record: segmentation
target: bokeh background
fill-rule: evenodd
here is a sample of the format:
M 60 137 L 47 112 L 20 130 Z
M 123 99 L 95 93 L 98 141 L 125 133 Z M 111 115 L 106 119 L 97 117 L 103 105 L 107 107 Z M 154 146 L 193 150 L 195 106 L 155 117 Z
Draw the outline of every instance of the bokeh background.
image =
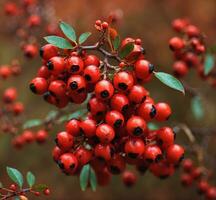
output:
M 168 47 L 168 40 L 175 34 L 170 25 L 172 20 L 179 17 L 187 17 L 205 33 L 207 37 L 207 44 L 211 45 L 216 44 L 216 0 L 135 0 L 131 1 L 123 0 L 56 0 L 50 0 L 50 13 L 55 14 L 55 18 L 51 15 L 53 22 L 62 19 L 72 24 L 79 34 L 84 31 L 90 31 L 94 32 L 94 21 L 99 18 L 103 19 L 110 14 L 110 12 L 117 11 L 122 17 L 117 26 L 122 38 L 128 36 L 142 39 L 147 53 L 147 57 L 156 67 L 158 71 L 172 72 L 172 54 Z M 36 144 L 26 146 L 20 151 L 13 148 L 11 144 L 11 136 L 0 134 L 0 181 L 4 183 L 9 183 L 5 170 L 6 166 L 16 167 L 24 173 L 29 170 L 33 171 L 37 178 L 38 182 L 46 183 L 51 188 L 52 194 L 48 199 L 59 200 L 68 200 L 72 199 L 89 200 L 116 200 L 123 199 L 128 200 L 132 199 L 137 200 L 141 199 L 150 200 L 183 200 L 199 199 L 194 188 L 186 189 L 181 186 L 179 179 L 180 172 L 176 172 L 174 176 L 166 180 L 159 180 L 148 173 L 143 176 L 138 176 L 138 181 L 135 187 L 129 189 L 124 187 L 119 176 L 114 177 L 111 184 L 104 188 L 98 187 L 97 192 L 93 192 L 89 190 L 85 192 L 81 192 L 78 179 L 73 177 L 68 177 L 61 173 L 52 159 L 51 152 L 54 143 L 53 139 L 58 130 L 62 127 L 57 127 L 50 134 L 50 138 L 47 144 L 40 146 Z M 9 86 L 14 86 L 18 87 L 19 95 L 19 99 L 25 103 L 26 107 L 25 119 L 38 118 L 44 118 L 49 111 L 55 109 L 53 106 L 47 104 L 39 97 L 32 94 L 28 88 L 28 82 L 34 77 L 41 62 L 39 57 L 31 61 L 25 61 L 18 47 L 18 43 L 13 33 L 7 30 L 11 22 L 4 16 L 2 11 L 0 11 L 0 21 L 1 25 L 0 36 L 0 65 L 10 63 L 11 59 L 16 58 L 21 58 L 23 69 L 22 75 L 18 78 L 12 78 L 8 81 L 0 81 L 0 91 Z M 205 108 L 205 116 L 202 120 L 197 122 L 191 114 L 190 107 L 190 95 L 185 96 L 168 88 L 155 79 L 151 83 L 145 86 L 151 91 L 151 95 L 159 101 L 170 102 L 174 113 L 169 123 L 174 125 L 178 122 L 182 122 L 187 124 L 192 127 L 211 127 L 215 125 L 216 97 L 215 90 L 197 77 L 196 72 L 192 71 L 185 79 L 187 83 L 201 92 Z M 207 151 L 214 157 L 216 153 L 214 145 L 216 141 L 216 137 L 212 135 Z M 177 135 L 177 141 L 182 144 L 187 143 L 183 135 Z M 209 163 L 208 164 L 214 171 L 216 166 Z M 1 9 L 5 0 L 0 1 Z M 43 195 L 40 199 L 47 199 Z M 36 199 L 34 196 L 29 199 Z

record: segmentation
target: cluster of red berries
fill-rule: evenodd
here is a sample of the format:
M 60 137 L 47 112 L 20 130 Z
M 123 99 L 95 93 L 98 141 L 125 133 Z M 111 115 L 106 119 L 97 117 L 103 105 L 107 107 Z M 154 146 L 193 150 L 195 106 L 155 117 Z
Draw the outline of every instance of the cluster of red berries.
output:
M 11 64 L 12 65 L 1 65 L 0 68 L 0 76 L 2 79 L 6 79 L 12 76 L 16 76 L 20 74 L 21 72 L 21 67 L 18 61 L 17 60 L 13 60 Z
M 41 49 L 40 54 L 43 59 L 43 65 L 39 70 L 37 76 L 30 83 L 30 88 L 32 92 L 43 96 L 46 101 L 60 108 L 64 107 L 70 102 L 77 104 L 83 103 L 89 94 L 90 98 L 87 103 L 88 114 L 85 119 L 78 118 L 74 118 L 68 121 L 65 126 L 65 131 L 59 132 L 56 137 L 56 146 L 53 150 L 53 158 L 64 173 L 68 175 L 78 175 L 83 166 L 89 163 L 95 171 L 98 179 L 99 184 L 104 185 L 112 174 L 120 174 L 125 171 L 126 164 L 135 165 L 138 171 L 144 172 L 148 169 L 157 177 L 164 178 L 173 174 L 176 166 L 178 166 L 184 155 L 184 148 L 174 143 L 175 135 L 173 131 L 170 127 L 164 127 L 154 131 L 148 129 L 148 122 L 152 120 L 156 120 L 160 122 L 168 120 L 171 114 L 171 109 L 169 105 L 163 102 L 155 103 L 153 99 L 149 96 L 149 91 L 142 87 L 143 83 L 150 81 L 155 67 L 148 61 L 144 59 L 143 50 L 140 39 L 126 38 L 121 42 L 121 48 L 130 43 L 134 44 L 133 49 L 130 53 L 124 60 L 120 61 L 112 77 L 104 76 L 110 70 L 103 66 L 108 64 L 101 60 L 95 55 L 90 55 L 82 51 L 67 51 L 67 55 L 61 55 L 58 48 L 50 44 L 45 45 Z M 97 21 L 96 24 L 106 30 L 104 23 Z M 127 70 L 128 63 L 133 70 Z
M 36 28 L 40 27 L 40 29 L 44 29 L 44 31 L 48 34 L 58 35 L 59 34 L 59 30 L 54 26 L 53 25 L 48 23 L 46 19 L 50 17 L 45 16 L 39 12 L 40 6 L 45 6 L 42 3 L 37 0 L 20 0 L 20 3 L 10 2 L 10 1 L 5 3 L 4 8 L 5 14 L 8 16 L 16 17 L 16 21 L 17 25 L 12 28 L 16 27 L 16 35 L 20 40 L 20 45 L 25 57 L 30 58 L 35 58 L 38 54 L 37 37 L 36 39 L 37 32 L 38 32 Z M 33 14 L 32 11 L 36 11 Z M 45 1 L 44 4 L 46 3 Z
M 182 167 L 184 172 L 181 177 L 181 181 L 183 186 L 188 187 L 192 186 L 194 184 L 196 185 L 197 191 L 200 195 L 204 195 L 206 200 L 215 200 L 216 198 L 216 187 L 209 184 L 208 178 L 211 176 L 211 172 L 210 172 L 206 169 L 202 167 L 196 167 L 191 159 L 185 159 L 182 164 Z
M 34 141 L 38 143 L 38 144 L 42 144 L 46 142 L 48 138 L 48 132 L 46 130 L 40 129 L 42 130 L 38 130 L 35 134 L 33 131 L 29 130 L 25 130 L 20 134 L 19 135 L 14 137 L 12 141 L 13 146 L 18 149 L 21 149 L 24 145 L 33 143 Z
M 206 48 L 204 42 L 204 37 L 199 28 L 192 24 L 186 19 L 177 19 L 172 22 L 172 26 L 175 31 L 182 34 L 182 37 L 177 37 L 177 36 L 170 39 L 169 44 L 171 50 L 173 51 L 175 60 L 173 67 L 174 72 L 178 77 L 182 77 L 186 75 L 188 72 L 190 68 L 194 68 L 198 73 L 200 76 L 204 78 L 204 65 L 203 67 L 204 59 L 204 55 L 206 51 Z

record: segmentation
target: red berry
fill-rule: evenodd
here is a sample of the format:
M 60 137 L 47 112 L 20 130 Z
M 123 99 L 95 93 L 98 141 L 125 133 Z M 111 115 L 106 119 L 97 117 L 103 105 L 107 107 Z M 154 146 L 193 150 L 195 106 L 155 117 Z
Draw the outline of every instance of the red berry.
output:
M 47 139 L 48 137 L 48 132 L 44 130 L 40 130 L 36 133 L 35 137 L 36 141 L 40 144 L 44 143 Z
M 9 188 L 11 190 L 16 191 L 17 189 L 17 185 L 15 184 L 11 184 Z
M 84 64 L 86 67 L 90 65 L 95 65 L 93 66 L 99 67 L 100 63 L 100 61 L 98 57 L 94 55 L 87 55 L 84 60 Z
M 1 66 L 0 69 L 0 75 L 3 79 L 7 79 L 12 73 L 12 71 L 10 67 L 5 65 L 3 66 Z
M 168 162 L 172 164 L 178 165 L 181 160 L 183 159 L 184 155 L 184 148 L 179 145 L 175 144 L 170 146 L 169 146 L 167 150 L 166 155 Z
M 114 95 L 113 96 L 111 99 L 111 108 L 114 110 L 116 110 L 123 113 L 123 114 L 128 110 L 129 106 L 129 100 L 126 95 L 122 94 L 118 94 L 118 93 Z
M 66 151 L 70 150 L 73 146 L 74 142 L 74 137 L 68 133 L 66 132 L 59 132 L 56 137 L 55 141 L 57 145 L 61 150 Z
M 98 126 L 96 130 L 96 135 L 100 140 L 103 143 L 107 143 L 111 142 L 114 138 L 115 136 L 115 132 L 114 130 L 110 125 L 106 124 L 102 124 Z
M 107 29 L 109 25 L 107 22 L 104 22 L 101 24 L 103 29 Z
M 132 117 L 128 119 L 126 126 L 126 129 L 128 133 L 129 134 L 133 136 L 140 136 L 144 134 L 147 128 L 146 122 L 140 117 L 138 116 L 132 116 Z
M 173 69 L 176 76 L 181 77 L 185 76 L 188 72 L 188 67 L 185 62 L 181 61 L 176 61 L 173 65 Z
M 141 79 L 145 79 L 151 76 L 152 72 L 154 71 L 154 67 L 149 61 L 142 59 L 141 59 L 137 61 L 134 66 L 135 73 L 137 77 L 137 78 Z
M 25 56 L 28 58 L 34 58 L 38 53 L 38 47 L 36 45 L 32 44 L 28 44 L 26 45 L 25 45 L 23 49 L 24 51 Z
M 151 146 L 146 146 L 144 156 L 145 160 L 149 163 L 156 162 L 160 161 L 162 158 L 162 152 L 160 148 L 158 146 L 154 145 L 149 145 Z
M 101 76 L 99 68 L 95 65 L 88 65 L 84 70 L 84 77 L 86 81 L 86 82 L 91 83 L 97 83 L 100 79 L 100 74 Z
M 129 157 L 134 159 L 139 157 L 144 153 L 145 149 L 145 145 L 143 141 L 141 139 L 137 138 L 133 138 L 129 139 L 125 144 L 124 149 L 125 152 L 128 156 Z
M 197 185 L 198 191 L 200 194 L 206 193 L 208 191 L 209 187 L 209 185 L 207 181 L 203 180 L 202 180 L 200 181 L 199 181 Z
M 168 120 L 170 116 L 172 111 L 171 110 L 170 106 L 166 103 L 161 102 L 156 104 L 155 103 L 156 113 L 155 119 L 158 121 L 164 121 Z
M 22 113 L 23 113 L 24 109 L 24 107 L 23 103 L 19 102 L 15 102 L 17 103 L 14 103 L 13 108 L 14 115 L 18 115 Z
M 31 81 L 30 86 L 29 86 L 32 92 L 36 94 L 42 95 L 43 94 L 47 91 L 48 87 L 48 84 L 45 78 L 37 77 L 35 78 Z
M 182 164 L 183 170 L 186 172 L 191 172 L 193 168 L 193 161 L 190 159 L 185 159 Z
M 191 186 L 193 182 L 193 179 L 191 175 L 189 174 L 184 174 L 182 175 L 181 176 L 181 182 L 183 186 L 188 187 L 186 186 Z
M 216 198 L 216 188 L 214 187 L 210 187 L 207 191 L 205 197 L 206 195 L 206 199 L 209 200 L 215 200 Z
M 34 141 L 35 137 L 32 131 L 28 130 L 25 130 L 22 134 L 23 139 L 26 143 L 30 143 Z
M 41 66 L 38 71 L 37 76 L 43 78 L 48 79 L 50 76 L 50 72 L 46 66 Z
M 134 85 L 131 89 L 129 93 L 128 97 L 130 101 L 131 102 L 137 104 L 142 103 L 146 98 L 149 94 L 149 93 L 145 88 L 140 85 Z
M 169 43 L 170 49 L 174 51 L 182 49 L 185 47 L 185 43 L 181 38 L 177 37 L 174 37 L 170 39 Z
M 124 170 L 126 166 L 125 162 L 122 156 L 118 154 L 115 154 L 108 163 L 108 170 L 113 174 L 119 174 L 124 171 Z
M 91 115 L 97 116 L 99 117 L 104 115 L 107 109 L 107 105 L 102 101 L 97 98 L 93 98 L 91 99 L 90 99 L 87 106 L 89 111 L 93 114 Z
M 57 162 L 62 154 L 63 154 L 63 151 L 57 146 L 55 146 L 52 151 L 52 156 L 55 162 Z
M 134 173 L 129 171 L 125 171 L 122 176 L 123 183 L 128 187 L 129 187 L 133 186 L 136 182 L 137 178 L 135 174 Z
M 98 82 L 95 86 L 95 94 L 97 98 L 105 100 L 106 99 L 108 99 L 112 97 L 114 92 L 114 89 L 112 83 L 108 82 L 110 81 L 104 80 L 102 80 Z
M 75 155 L 78 161 L 80 166 L 87 165 L 85 164 L 89 163 L 92 158 L 92 152 L 91 150 L 87 150 L 87 149 L 83 147 L 79 147 L 75 152 Z
M 200 31 L 197 27 L 193 25 L 190 25 L 186 27 L 185 32 L 189 37 L 198 37 L 200 35 Z
M 114 153 L 114 151 L 113 147 L 109 144 L 100 144 L 100 143 L 96 145 L 94 151 L 95 156 L 101 160 L 109 161 L 112 157 Z
M 138 109 L 138 115 L 144 119 L 144 120 L 149 121 L 153 119 L 154 118 L 155 118 L 157 111 L 155 107 L 152 103 L 145 102 L 141 104 Z
M 53 57 L 57 56 L 58 54 L 58 48 L 55 46 L 51 44 L 47 44 L 45 45 L 42 47 L 41 47 L 40 51 L 40 55 L 44 60 L 48 60 L 52 58 Z
M 107 124 L 108 124 L 114 128 L 119 128 L 123 126 L 124 122 L 124 116 L 118 111 L 113 110 L 108 112 L 107 113 L 105 117 L 105 120 Z
M 158 144 L 162 149 L 166 149 L 170 146 L 174 144 L 175 135 L 173 131 L 170 127 L 164 127 L 160 128 L 157 132 L 157 140 Z
M 134 84 L 134 80 L 132 75 L 130 73 L 123 71 L 121 72 L 117 72 L 119 73 L 115 74 L 113 79 L 114 87 L 120 91 L 124 91 L 123 92 L 130 90 Z
M 61 169 L 67 174 L 74 174 L 76 172 L 78 165 L 78 161 L 76 157 L 73 153 L 65 153 L 61 155 L 58 161 L 58 164 Z
M 74 74 L 78 74 L 82 72 L 84 68 L 84 63 L 81 58 L 80 58 L 76 56 L 71 56 L 71 57 L 67 59 L 67 69 L 69 73 Z
M 77 75 L 73 75 L 68 79 L 67 83 L 67 87 L 70 92 L 70 90 L 73 91 L 77 91 L 75 92 L 80 93 L 85 92 L 86 88 L 86 82 L 84 78 L 82 77 L 84 76 Z
M 58 75 L 62 73 L 63 71 L 64 73 L 65 67 L 65 63 L 64 58 L 56 56 L 51 58 L 50 58 L 47 63 L 46 65 L 49 71 L 54 75 Z
M 96 124 L 95 120 L 91 119 L 86 119 L 80 122 L 80 128 L 82 133 L 88 138 L 95 136 L 96 128 Z
M 12 87 L 8 88 L 4 91 L 3 97 L 3 101 L 6 103 L 11 103 L 16 100 L 17 96 L 17 92 L 16 88 Z
M 50 195 L 50 190 L 47 188 L 43 191 L 44 195 L 48 195 L 46 196 Z
M 52 81 L 49 86 L 48 89 L 48 90 L 52 96 L 53 96 L 58 99 L 60 99 L 65 96 L 66 92 L 66 85 L 64 81 L 60 80 L 54 80 L 56 81 Z
M 71 119 L 71 120 L 67 122 L 65 126 L 66 130 L 66 132 L 72 135 L 73 136 L 78 136 L 80 133 L 80 121 L 76 119 Z

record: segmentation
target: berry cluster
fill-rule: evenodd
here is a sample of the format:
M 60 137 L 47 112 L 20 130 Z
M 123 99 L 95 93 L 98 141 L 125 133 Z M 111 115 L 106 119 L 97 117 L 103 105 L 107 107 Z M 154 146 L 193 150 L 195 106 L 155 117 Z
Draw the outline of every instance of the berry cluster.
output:
M 12 65 L 1 65 L 0 68 L 0 77 L 4 80 L 12 76 L 16 76 L 15 77 L 21 73 L 21 67 L 18 60 L 13 60 L 11 64 Z
M 143 87 L 143 84 L 150 81 L 155 67 L 147 60 L 144 57 L 140 39 L 126 38 L 119 45 L 120 51 L 124 52 L 124 57 L 113 52 L 109 52 L 103 48 L 107 41 L 106 35 L 109 27 L 108 23 L 97 20 L 95 24 L 96 29 L 102 34 L 98 42 L 92 46 L 81 46 L 72 41 L 72 44 L 77 45 L 71 50 L 62 50 L 51 44 L 47 44 L 41 48 L 40 54 L 43 59 L 43 65 L 39 70 L 37 76 L 30 83 L 30 88 L 32 92 L 43 96 L 46 101 L 60 108 L 65 107 L 69 102 L 77 104 L 82 104 L 86 99 L 87 103 L 88 115 L 84 118 L 79 117 L 69 120 L 65 126 L 65 131 L 59 132 L 56 137 L 56 146 L 53 150 L 53 157 L 63 172 L 68 175 L 77 175 L 87 163 L 95 170 L 99 184 L 104 185 L 112 174 L 119 174 L 125 171 L 126 164 L 135 165 L 138 171 L 143 172 L 148 169 L 156 176 L 162 178 L 172 175 L 176 166 L 178 166 L 184 155 L 184 148 L 174 143 L 175 135 L 173 131 L 170 127 L 164 127 L 154 131 L 148 130 L 148 122 L 154 120 L 161 122 L 168 120 L 171 114 L 171 108 L 167 103 L 161 102 L 157 103 L 151 98 L 147 89 Z M 96 50 L 104 55 L 104 61 L 94 54 L 88 54 L 87 50 Z M 110 64 L 109 59 L 114 59 L 118 65 Z M 60 25 L 66 25 L 62 21 Z M 114 35 L 108 35 L 110 39 Z M 115 44 L 110 47 L 114 48 Z M 129 52 L 125 52 L 129 48 Z
M 204 42 L 204 37 L 199 29 L 188 21 L 189 20 L 183 19 L 177 19 L 172 22 L 172 26 L 175 31 L 182 34 L 182 37 L 174 37 L 170 39 L 169 44 L 171 50 L 173 51 L 175 60 L 173 67 L 174 73 L 179 77 L 181 77 L 185 76 L 188 72 L 190 68 L 194 68 L 198 73 L 201 77 L 204 77 L 204 66 L 203 68 L 204 60 L 204 55 L 206 51 L 206 48 Z
M 43 144 L 48 138 L 48 132 L 46 130 L 40 129 L 42 130 L 38 130 L 35 134 L 33 131 L 29 130 L 25 130 L 20 134 L 17 136 L 13 138 L 12 143 L 15 148 L 20 149 L 24 146 L 24 145 L 33 143 L 35 141 L 39 144 Z
M 185 159 L 183 163 L 182 162 L 182 167 L 184 172 L 181 177 L 181 181 L 183 185 L 183 186 L 188 187 L 192 186 L 192 184 L 196 184 L 197 191 L 200 195 L 204 195 L 206 200 L 211 200 L 216 199 L 216 187 L 211 185 L 210 184 L 208 180 L 211 176 L 211 172 L 210 172 L 206 169 L 202 167 L 196 167 L 191 159 Z

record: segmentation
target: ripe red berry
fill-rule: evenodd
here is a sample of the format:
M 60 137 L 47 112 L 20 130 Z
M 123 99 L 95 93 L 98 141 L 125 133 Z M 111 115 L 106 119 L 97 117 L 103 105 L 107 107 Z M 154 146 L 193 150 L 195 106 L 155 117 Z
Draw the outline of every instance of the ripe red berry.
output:
M 19 114 L 23 113 L 24 109 L 24 107 L 23 103 L 19 102 L 15 102 L 17 103 L 14 103 L 13 107 L 13 111 L 14 115 L 21 115 Z
M 72 135 L 73 136 L 78 136 L 80 133 L 80 121 L 76 119 L 71 119 L 71 120 L 67 122 L 65 126 L 66 130 L 66 132 Z
M 28 44 L 26 45 L 25 45 L 23 49 L 24 51 L 24 55 L 28 58 L 34 58 L 38 53 L 38 47 L 36 45 L 32 44 Z
M 86 67 L 90 65 L 95 65 L 93 66 L 99 67 L 100 63 L 100 61 L 98 57 L 94 55 L 87 55 L 84 60 L 84 64 Z
M 113 147 L 109 144 L 100 144 L 100 143 L 96 145 L 94 151 L 95 156 L 101 160 L 109 161 L 112 157 L 114 155 L 114 151 Z
M 154 66 L 148 61 L 143 59 L 141 59 L 137 61 L 134 66 L 135 73 L 137 77 L 137 78 L 142 79 L 146 79 L 146 78 L 150 77 L 150 76 L 154 70 Z
M 27 21 L 28 26 L 31 27 L 39 26 L 41 23 L 41 17 L 37 15 L 33 15 L 29 16 L 29 17 Z
M 73 91 L 77 91 L 75 92 L 80 93 L 85 92 L 86 88 L 86 82 L 84 78 L 82 77 L 84 76 L 77 75 L 73 75 L 68 79 L 67 83 L 67 87 L 70 92 L 70 90 Z
M 163 121 L 168 120 L 172 112 L 170 106 L 166 103 L 161 102 L 156 104 L 155 103 L 156 113 L 155 119 L 158 121 Z
M 181 38 L 177 37 L 174 37 L 170 39 L 169 43 L 170 49 L 174 51 L 182 49 L 185 47 L 185 43 Z
M 134 85 L 131 89 L 129 93 L 128 97 L 130 101 L 131 102 L 135 104 L 138 104 L 143 102 L 149 94 L 149 93 L 143 86 L 139 85 Z
M 58 56 L 54 56 L 56 57 L 53 57 L 48 60 L 46 65 L 49 71 L 54 75 L 58 75 L 62 73 L 63 71 L 64 73 L 65 67 L 65 63 L 64 58 Z
M 16 88 L 12 87 L 8 88 L 4 91 L 3 97 L 3 101 L 6 103 L 11 103 L 16 100 L 17 96 L 17 92 Z
M 64 81 L 60 80 L 55 80 L 51 82 L 48 88 L 48 90 L 52 96 L 53 96 L 58 99 L 59 99 L 65 96 L 66 92 L 66 85 Z
M 113 81 L 114 85 L 115 88 L 120 91 L 124 92 L 130 90 L 134 84 L 134 80 L 132 75 L 130 73 L 123 71 L 121 72 L 120 72 L 114 75 Z
M 95 94 L 97 98 L 104 100 L 111 98 L 113 96 L 114 90 L 112 83 L 108 82 L 110 81 L 104 80 L 102 80 L 98 82 L 95 86 Z
M 193 181 L 193 179 L 191 175 L 189 174 L 182 174 L 181 177 L 181 182 L 183 186 L 187 187 L 192 185 Z
M 80 127 L 81 131 L 87 138 L 91 138 L 91 137 L 95 136 L 96 128 L 96 121 L 92 119 L 86 119 L 80 122 Z
M 82 72 L 84 68 L 84 63 L 81 58 L 80 58 L 77 56 L 71 56 L 71 57 L 67 59 L 67 69 L 69 73 L 74 74 L 78 74 Z
M 207 191 L 205 197 L 206 195 L 206 199 L 209 200 L 215 200 L 216 198 L 216 188 L 214 187 L 210 187 Z
M 124 170 L 126 166 L 125 161 L 121 155 L 117 154 L 115 154 L 108 163 L 108 170 L 113 174 L 119 174 L 124 171 Z
M 30 143 L 34 141 L 35 137 L 32 131 L 28 130 L 25 130 L 22 134 L 23 139 L 26 143 Z
M 80 166 L 81 166 L 85 165 L 91 161 L 93 154 L 92 156 L 92 152 L 91 150 L 87 150 L 87 149 L 83 147 L 79 147 L 75 152 L 75 155 L 77 159 Z
M 47 91 L 48 87 L 48 84 L 45 78 L 37 77 L 35 78 L 31 81 L 31 82 L 29 86 L 31 91 L 36 94 L 42 95 L 43 94 Z
M 40 67 L 38 71 L 37 76 L 43 78 L 48 79 L 49 78 L 51 73 L 50 72 L 47 67 L 43 65 L 43 66 Z
M 133 186 L 136 182 L 137 178 L 135 174 L 134 173 L 129 171 L 125 171 L 122 176 L 123 183 L 128 187 L 129 187 Z
M 163 149 L 167 149 L 170 146 L 174 144 L 175 135 L 173 131 L 170 127 L 164 127 L 160 128 L 157 132 L 157 142 L 159 146 Z
M 199 181 L 197 185 L 198 193 L 202 194 L 207 192 L 209 188 L 209 183 L 207 181 L 203 180 Z
M 200 35 L 200 31 L 197 27 L 193 25 L 190 25 L 185 28 L 185 33 L 190 37 L 198 37 Z
M 188 24 L 188 21 L 185 19 L 176 19 L 172 22 L 172 26 L 174 30 L 178 32 L 182 32 Z
M 37 132 L 35 136 L 36 141 L 40 144 L 44 143 L 47 139 L 48 137 L 48 132 L 45 130 L 41 130 L 37 131 Z
M 169 163 L 171 163 L 175 165 L 178 165 L 180 161 L 184 158 L 184 148 L 179 145 L 175 144 L 170 146 L 169 146 L 166 152 L 166 156 Z
M 128 157 L 129 157 L 134 159 L 139 157 L 144 154 L 145 149 L 145 145 L 143 141 L 141 139 L 137 138 L 132 138 L 130 139 L 125 143 L 124 150 Z
M 52 58 L 53 57 L 58 56 L 58 48 L 55 46 L 51 44 L 47 44 L 45 45 L 42 47 L 41 47 L 40 51 L 40 55 L 44 60 L 48 60 Z
M 58 161 L 58 164 L 61 169 L 67 174 L 74 174 L 76 172 L 78 165 L 78 161 L 76 157 L 73 153 L 65 153 L 61 155 Z
M 2 79 L 7 79 L 12 73 L 12 71 L 10 67 L 6 65 L 2 66 L 0 68 L 0 77 L 4 78 Z
M 158 146 L 154 145 L 149 145 L 151 146 L 146 146 L 144 155 L 144 159 L 149 163 L 156 162 L 160 161 L 162 158 L 162 152 L 160 148 Z
M 9 188 L 11 190 L 16 191 L 17 189 L 17 185 L 15 184 L 11 184 Z
M 193 161 L 190 159 L 185 159 L 182 164 L 183 170 L 186 172 L 191 172 L 193 168 Z
M 63 131 L 64 132 L 59 132 L 56 137 L 55 141 L 58 147 L 64 151 L 67 151 L 71 149 L 74 143 L 74 137 L 68 133 Z
M 129 100 L 126 95 L 117 93 L 118 94 L 113 95 L 113 97 L 111 99 L 111 108 L 114 110 L 116 110 L 123 113 L 123 114 L 128 110 L 129 106 Z
M 115 136 L 115 132 L 114 130 L 110 125 L 106 124 L 102 124 L 98 126 L 96 130 L 96 135 L 102 143 L 107 143 L 111 142 L 114 138 Z
M 101 76 L 99 68 L 95 65 L 87 65 L 89 66 L 85 67 L 84 72 L 84 74 L 83 74 L 86 81 L 86 82 L 91 83 L 97 83 L 100 79 L 100 74 Z
M 140 117 L 138 116 L 132 116 L 132 117 L 128 119 L 126 126 L 126 129 L 128 133 L 129 134 L 133 136 L 139 136 L 144 135 L 145 132 L 147 128 L 146 122 Z
M 57 162 L 62 154 L 65 153 L 57 146 L 55 146 L 52 151 L 52 156 L 54 161 Z
M 46 196 L 50 195 L 50 190 L 47 188 L 43 191 L 44 195 L 48 195 Z
M 109 25 L 107 22 L 104 22 L 101 24 L 103 29 L 107 29 Z
M 90 111 L 92 115 L 97 116 L 99 117 L 104 115 L 107 109 L 107 107 L 105 103 L 97 98 L 93 97 L 95 98 L 90 99 L 87 106 L 88 110 Z
M 124 116 L 118 111 L 113 110 L 108 112 L 107 113 L 105 117 L 105 120 L 107 124 L 108 124 L 114 128 L 119 128 L 123 126 L 124 122 Z
M 175 75 L 179 77 L 183 77 L 184 76 L 188 73 L 188 67 L 185 62 L 181 61 L 176 61 L 173 65 L 173 70 Z
M 152 103 L 145 102 L 141 104 L 138 109 L 138 115 L 144 119 L 144 120 L 149 121 L 153 119 L 154 118 L 155 118 L 157 111 L 155 107 Z

